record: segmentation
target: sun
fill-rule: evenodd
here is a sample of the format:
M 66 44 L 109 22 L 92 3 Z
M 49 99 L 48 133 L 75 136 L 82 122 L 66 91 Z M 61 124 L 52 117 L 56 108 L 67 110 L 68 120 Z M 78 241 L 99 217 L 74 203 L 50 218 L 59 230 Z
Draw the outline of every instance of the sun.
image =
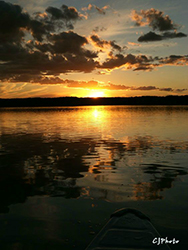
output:
M 93 90 L 92 90 L 89 95 L 89 97 L 96 98 L 100 97 L 104 97 L 105 95 L 103 91 Z

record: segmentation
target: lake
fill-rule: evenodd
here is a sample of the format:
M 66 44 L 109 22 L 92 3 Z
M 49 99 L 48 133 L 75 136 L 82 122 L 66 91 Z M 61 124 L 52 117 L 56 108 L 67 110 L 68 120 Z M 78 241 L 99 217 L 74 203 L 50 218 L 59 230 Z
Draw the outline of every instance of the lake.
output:
M 188 132 L 187 128 L 188 120 L 188 106 L 83 106 L 81 107 L 25 108 L 0 108 L 0 245 L 1 249 L 48 249 L 52 250 L 61 249 L 76 249 L 84 250 L 93 238 L 107 222 L 112 212 L 118 209 L 131 207 L 140 210 L 148 216 L 162 237 L 181 241 L 175 245 L 170 245 L 171 249 L 187 249 L 188 221 Z

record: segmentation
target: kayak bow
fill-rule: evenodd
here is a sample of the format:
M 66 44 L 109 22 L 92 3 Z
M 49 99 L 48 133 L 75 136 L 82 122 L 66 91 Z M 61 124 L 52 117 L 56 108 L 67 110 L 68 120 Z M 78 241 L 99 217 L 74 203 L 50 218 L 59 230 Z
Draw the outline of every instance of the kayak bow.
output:
M 117 211 L 112 214 L 110 219 L 104 227 L 98 234 L 86 249 L 87 250 L 147 250 L 171 250 L 165 242 L 159 244 L 159 240 L 161 237 L 157 231 L 151 223 L 149 218 L 139 211 L 131 208 L 121 209 Z

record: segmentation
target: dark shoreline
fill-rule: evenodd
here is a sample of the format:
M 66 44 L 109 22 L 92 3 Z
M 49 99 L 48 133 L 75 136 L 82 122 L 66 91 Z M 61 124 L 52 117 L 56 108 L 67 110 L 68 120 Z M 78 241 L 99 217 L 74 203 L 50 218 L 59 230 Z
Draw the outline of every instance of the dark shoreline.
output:
M 108 97 L 92 98 L 86 97 L 82 98 L 74 97 L 70 97 L 48 98 L 22 98 L 8 99 L 4 99 L 0 98 L 0 107 L 44 107 L 71 106 L 80 106 L 103 105 L 188 105 L 188 95 L 183 95 L 185 96 L 152 96 L 130 97 Z

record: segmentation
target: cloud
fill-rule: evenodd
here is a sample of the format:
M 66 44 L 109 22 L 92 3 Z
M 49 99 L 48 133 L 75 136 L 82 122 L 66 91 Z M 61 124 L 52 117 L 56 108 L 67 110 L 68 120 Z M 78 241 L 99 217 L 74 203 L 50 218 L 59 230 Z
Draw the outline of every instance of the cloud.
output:
M 92 89 L 96 89 L 100 88 L 100 83 L 96 81 L 81 81 L 67 80 L 68 85 L 66 86 L 73 88 L 81 88 Z
M 170 92 L 182 92 L 188 90 L 186 89 L 178 89 L 180 90 L 169 88 L 159 88 L 155 86 L 141 86 L 137 87 L 133 86 L 120 85 L 114 84 L 110 82 L 106 83 L 95 81 L 80 81 L 68 80 L 66 79 L 64 83 L 67 83 L 67 87 L 74 88 L 82 88 L 91 89 L 110 90 L 121 90 L 144 91 L 149 91 L 156 90 Z
M 102 15 L 106 14 L 105 10 L 109 7 L 107 6 L 103 6 L 105 7 L 100 8 L 96 6 L 95 7 L 96 11 L 97 10 L 99 14 L 104 14 Z
M 74 20 L 78 20 L 80 17 L 79 13 L 77 12 L 76 8 L 72 7 L 69 7 L 65 5 L 62 5 L 60 9 L 53 7 L 49 6 L 46 10 L 47 13 L 50 13 L 53 19 L 63 19 L 67 21 Z
M 129 45 L 134 46 L 141 46 L 139 43 L 129 42 L 128 43 Z
M 152 8 L 148 10 L 143 10 L 139 11 L 133 10 L 132 13 L 132 19 L 135 21 L 137 26 L 143 26 L 148 25 L 154 30 L 164 31 L 173 30 L 177 29 L 178 27 L 177 25 L 173 23 L 173 22 L 168 15 L 164 16 L 164 12 Z
M 48 7 L 44 13 L 37 12 L 32 16 L 22 10 L 21 6 L 0 1 L 0 81 L 5 82 L 24 82 L 50 84 L 68 84 L 60 78 L 60 74 L 65 74 L 75 72 L 82 72 L 87 73 L 103 69 L 109 72 L 114 69 L 123 67 L 128 70 L 141 71 L 150 71 L 156 67 L 168 65 L 175 65 L 180 66 L 187 65 L 188 60 L 187 55 L 181 56 L 172 55 L 168 57 L 152 57 L 145 55 L 122 54 L 125 47 L 122 47 L 112 40 L 104 40 L 95 34 L 88 38 L 71 30 L 67 31 L 68 26 L 74 22 L 81 19 L 82 15 L 73 7 L 68 7 L 64 5 L 60 8 L 52 7 Z M 107 54 L 102 57 L 99 56 L 98 48 Z M 166 37 L 175 36 L 171 33 L 167 32 L 162 35 Z M 180 37 L 184 35 L 183 33 L 176 33 L 176 37 Z M 105 51 L 109 49 L 112 51 Z
M 161 88 L 154 86 L 141 86 L 137 87 L 133 86 L 119 85 L 108 82 L 109 83 L 103 83 L 95 81 L 80 81 L 66 80 L 64 81 L 68 83 L 67 87 L 76 88 L 96 89 L 105 90 L 122 90 L 141 91 L 151 91 L 156 90 L 168 92 L 182 92 L 188 90 L 186 89 L 180 89 L 166 88 Z
M 45 35 L 49 34 L 49 31 L 55 31 L 63 28 L 65 29 L 66 28 L 70 30 L 74 29 L 74 25 L 72 25 L 76 22 L 74 21 L 81 20 L 84 16 L 77 11 L 75 7 L 69 7 L 65 5 L 63 5 L 59 8 L 58 8 L 50 6 L 46 9 L 46 12 L 42 13 L 39 12 L 35 13 L 35 19 L 31 21 L 31 27 L 33 32 L 33 36 L 38 40 L 41 41 L 42 39 L 40 35 L 41 33 L 41 35 L 45 34 Z
M 24 55 L 19 55 L 19 58 L 13 60 L 4 64 L 0 64 L 0 69 L 2 73 L 1 78 L 6 78 L 7 76 L 11 76 L 21 74 L 32 74 L 33 76 L 38 75 L 55 75 L 69 72 L 73 71 L 82 72 L 91 72 L 97 67 L 98 63 L 91 58 L 89 58 L 83 55 L 79 55 L 75 56 L 71 52 L 64 55 L 60 55 L 48 56 L 48 55 L 38 51 L 36 51 L 30 54 L 28 53 Z
M 136 68 L 132 71 L 149 71 L 153 70 L 153 67 L 147 66 L 141 66 Z
M 149 90 L 153 90 L 160 89 L 154 86 L 140 86 L 142 87 L 137 87 L 133 89 L 136 90 L 140 90 L 144 91 Z
M 14 5 L 10 3 L 7 3 L 3 1 L 0 1 L 0 43 L 13 42 L 20 42 L 24 36 L 24 29 L 28 29 L 28 28 L 30 24 L 30 16 L 26 13 L 23 12 L 22 8 L 18 5 Z
M 97 53 L 84 49 L 84 45 L 88 44 L 88 40 L 83 36 L 78 35 L 78 34 L 71 31 L 67 32 L 62 32 L 58 34 L 52 34 L 48 36 L 49 43 L 34 43 L 36 44 L 34 46 L 38 49 L 43 52 L 49 52 L 54 55 L 55 54 L 63 54 L 70 53 L 75 55 L 84 56 L 89 58 L 93 58 L 97 57 Z
M 174 23 L 173 22 L 168 15 L 164 16 L 164 12 L 158 10 L 151 8 L 153 9 L 137 11 L 135 10 L 132 11 L 132 20 L 134 20 L 136 24 L 136 26 L 144 26 L 148 25 L 153 30 L 157 30 L 161 32 L 161 34 L 157 34 L 154 32 L 149 32 L 139 37 L 138 40 L 140 42 L 144 42 L 161 41 L 161 40 L 177 38 L 187 37 L 187 35 L 181 32 L 177 33 L 176 30 L 181 27 Z M 173 33 L 168 31 L 173 30 Z
M 179 55 L 171 55 L 168 57 L 161 58 L 157 57 L 149 57 L 145 55 L 140 55 L 136 56 L 132 54 L 129 54 L 125 56 L 121 54 L 116 54 L 116 55 L 106 59 L 103 63 L 99 64 L 98 68 L 102 68 L 108 70 L 116 69 L 117 68 L 124 67 L 128 70 L 132 69 L 135 71 L 139 71 L 141 70 L 146 71 L 150 71 L 157 67 L 160 67 L 168 65 L 177 66 L 183 66 L 188 65 L 188 55 L 181 56 Z
M 46 36 L 51 32 L 55 31 L 55 27 L 53 23 L 54 22 L 49 22 L 46 20 L 38 21 L 40 20 L 32 19 L 34 20 L 30 20 L 30 26 L 29 24 L 28 30 L 32 31 L 31 32 L 31 36 L 32 34 L 33 38 L 39 41 L 42 41 L 45 37 Z
M 166 32 L 164 33 L 163 34 L 163 38 L 165 39 L 172 38 L 176 38 L 187 37 L 187 35 L 181 32 L 178 33 L 176 32 L 171 33 L 173 32 Z
M 161 58 L 158 59 L 160 64 L 169 65 L 174 65 L 179 66 L 177 65 L 181 66 L 188 65 L 188 55 L 183 56 L 179 55 L 170 55 L 169 57 Z
M 175 92 L 183 92 L 187 90 L 188 89 L 183 88 L 185 89 L 175 89 Z
M 121 84 L 114 84 L 110 82 L 105 83 L 103 82 L 99 82 L 94 80 L 86 81 L 79 81 L 75 80 L 63 79 L 59 77 L 51 76 L 37 76 L 33 77 L 32 75 L 18 75 L 18 76 L 8 79 L 8 82 L 16 83 L 15 85 L 11 85 L 11 88 L 9 85 L 9 93 L 16 90 L 16 91 L 23 88 L 26 84 L 25 82 L 29 82 L 34 84 L 49 85 L 64 85 L 64 87 L 69 88 L 76 88 L 87 89 L 92 90 L 90 89 L 106 90 L 113 91 L 111 90 L 121 91 L 125 90 L 134 91 L 152 91 L 154 90 L 168 92 L 183 92 L 187 90 L 188 89 L 174 89 L 169 87 L 165 87 L 161 88 L 154 86 L 128 86 Z M 2 93 L 8 91 L 5 91 L 5 85 L 0 85 Z
M 96 5 L 90 4 L 89 3 L 88 7 L 85 7 L 81 9 L 85 11 L 89 10 L 96 9 L 99 14 L 101 14 L 105 15 L 106 13 L 106 9 L 110 8 L 109 7 L 108 5 L 101 8 L 97 7 Z
M 17 75 L 9 78 L 8 81 L 13 83 L 16 82 L 16 83 L 19 82 L 19 83 L 24 82 L 31 83 L 48 84 L 63 84 L 67 83 L 66 81 L 58 77 L 52 76 L 48 77 L 50 76 L 42 76 L 38 75 L 34 76 L 31 74 L 20 74 L 22 75 Z
M 154 32 L 150 32 L 146 34 L 139 37 L 138 40 L 140 42 L 157 41 L 158 41 L 162 40 L 162 36 L 160 35 L 158 35 Z
M 103 27 L 96 26 L 93 30 L 93 31 L 97 33 L 98 32 L 102 32 L 107 30 L 107 28 Z
M 97 53 L 85 49 L 83 44 L 87 43 L 87 39 L 75 33 L 69 31 L 58 34 L 53 34 L 50 39 L 51 43 L 39 43 L 33 45 L 29 43 L 27 47 L 36 48 L 31 50 L 24 48 L 19 45 L 12 44 L 0 45 L 0 56 L 1 60 L 0 69 L 1 73 L 0 80 L 5 81 L 10 81 L 10 79 L 18 79 L 18 76 L 30 76 L 31 80 L 27 79 L 25 80 L 31 81 L 37 77 L 50 76 L 52 75 L 57 76 L 63 73 L 74 72 L 91 72 L 98 69 L 112 70 L 116 68 L 125 67 L 129 70 L 132 69 L 136 71 L 142 70 L 145 71 L 149 71 L 156 67 L 170 65 L 182 66 L 188 64 L 188 56 L 172 55 L 168 57 L 161 57 L 163 58 L 156 57 L 152 58 L 145 55 L 134 55 L 130 54 L 126 55 L 121 54 L 113 55 L 102 62 L 98 61 Z M 77 41 L 76 45 L 73 41 Z
M 91 35 L 93 36 L 90 36 L 90 38 L 93 42 L 95 46 L 103 49 L 103 48 L 107 47 L 111 47 L 111 48 L 119 51 L 120 53 L 123 49 L 119 45 L 114 42 L 116 41 L 108 41 L 100 39 L 99 36 L 95 35 Z
M 163 40 L 168 39 L 176 38 L 187 37 L 187 35 L 181 32 L 177 33 L 175 32 L 171 33 L 173 32 L 166 32 L 161 35 L 159 35 L 154 32 L 150 32 L 148 33 L 143 35 L 138 38 L 139 43 L 140 42 L 144 42 L 159 41 Z
M 182 89 L 164 88 L 159 88 L 155 86 L 141 86 L 137 87 L 133 86 L 119 85 L 108 82 L 107 84 L 95 81 L 87 81 L 89 82 L 83 81 L 69 81 L 68 85 L 66 86 L 75 88 L 75 87 L 92 89 L 109 90 L 123 90 L 140 91 L 151 91 L 156 90 L 170 92 L 182 92 L 188 90 L 186 89 Z
M 155 86 L 138 86 L 140 87 L 122 85 L 114 84 L 110 82 L 107 83 L 95 81 L 94 80 L 86 81 L 79 81 L 66 79 L 62 79 L 58 77 L 43 77 L 45 78 L 37 79 L 36 78 L 36 83 L 45 84 L 61 84 L 65 85 L 69 88 L 76 88 L 91 89 L 110 90 L 128 90 L 137 91 L 135 90 L 144 91 L 149 91 L 156 90 L 170 92 L 182 92 L 188 90 L 186 89 L 176 89 L 165 87 L 167 88 L 159 88 Z
M 164 91 L 171 92 L 174 90 L 171 88 L 160 88 L 160 91 Z
M 44 13 L 37 12 L 31 17 L 28 13 L 23 11 L 22 7 L 18 5 L 9 3 L 0 0 L 0 43 L 13 42 L 21 42 L 25 36 L 27 32 L 30 32 L 33 37 L 41 42 L 50 32 L 54 32 L 60 28 L 74 29 L 73 22 L 81 19 L 83 16 L 73 7 L 69 7 L 63 4 L 60 9 L 53 7 L 48 7 Z
M 64 31 L 60 30 L 67 27 L 72 20 L 79 20 L 81 16 L 74 7 L 68 7 L 64 5 L 59 9 L 50 7 L 47 8 L 47 13 L 35 13 L 32 18 L 27 12 L 23 12 L 22 8 L 18 5 L 13 4 L 0 1 L 0 62 L 1 60 L 0 69 L 2 73 L 0 77 L 1 81 L 22 75 L 33 75 L 33 78 L 45 75 L 57 75 L 63 73 L 74 71 L 83 72 L 90 72 L 94 70 L 98 64 L 98 62 L 92 59 L 97 57 L 97 52 L 89 50 L 84 47 L 88 42 L 86 38 L 72 31 Z M 27 41 L 26 39 L 28 34 L 30 35 L 31 39 Z
M 173 92 L 177 92 L 175 93 L 182 92 L 183 92 L 187 90 L 188 89 L 183 88 L 185 89 L 179 89 L 165 88 L 159 88 L 160 91 Z
M 72 21 L 76 21 L 83 18 L 83 15 L 79 14 L 75 7 L 69 7 L 65 5 L 62 5 L 61 8 L 58 8 L 50 6 L 45 11 L 51 15 L 51 20 L 58 21 L 56 20 L 61 21 L 59 20 L 63 21 L 66 26 L 70 29 L 74 29 L 74 27 Z M 59 27 L 61 24 L 60 22 Z
M 150 66 L 150 61 L 151 63 L 154 59 L 148 57 L 144 55 L 134 56 L 136 55 L 129 54 L 125 56 L 121 54 L 117 54 L 111 58 L 107 58 L 105 62 L 103 62 L 100 66 L 100 68 L 110 69 L 119 68 L 123 66 L 125 67 L 126 65 L 127 69 L 131 69 L 133 66 L 136 67 L 143 66 L 145 67 Z

